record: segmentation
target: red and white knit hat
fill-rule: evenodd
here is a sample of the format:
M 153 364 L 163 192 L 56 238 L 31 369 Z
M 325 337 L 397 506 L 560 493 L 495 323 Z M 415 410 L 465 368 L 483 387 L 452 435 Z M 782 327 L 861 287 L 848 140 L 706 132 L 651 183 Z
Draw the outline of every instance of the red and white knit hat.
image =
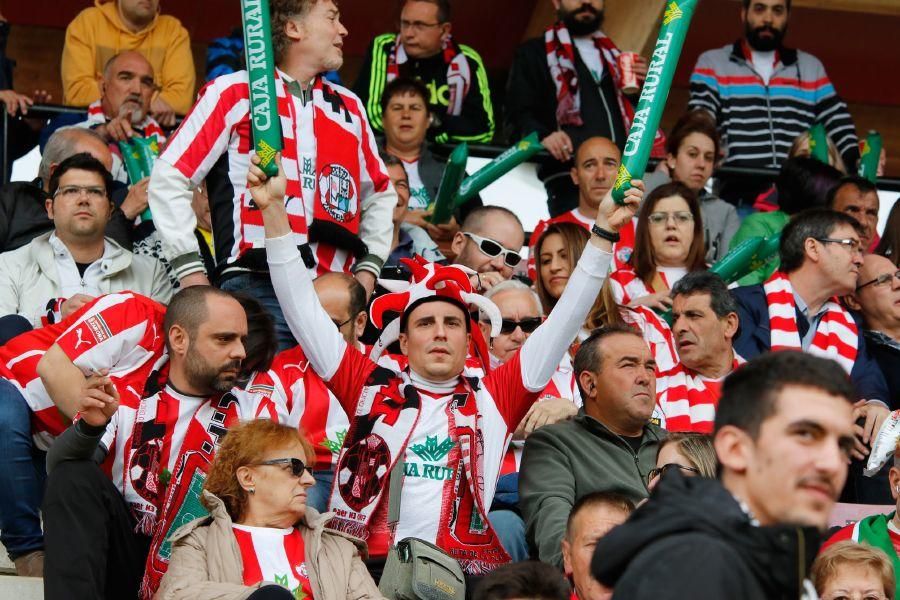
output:
M 373 347 L 369 357 L 376 361 L 387 347 L 398 339 L 405 317 L 417 306 L 428 301 L 446 301 L 458 306 L 469 316 L 468 305 L 474 305 L 490 318 L 491 326 L 491 337 L 499 336 L 502 318 L 498 307 L 490 300 L 476 293 L 472 287 L 469 277 L 475 272 L 459 265 L 446 266 L 427 261 L 417 254 L 413 259 L 400 259 L 411 271 L 411 281 L 379 280 L 380 285 L 391 292 L 375 299 L 370 306 L 370 317 L 374 325 L 383 331 Z M 469 328 L 474 344 L 476 354 L 485 367 L 485 372 L 489 371 L 490 361 L 487 343 L 473 319 L 469 315 L 470 323 Z M 387 312 L 399 313 L 400 317 L 395 319 L 385 326 L 384 319 Z

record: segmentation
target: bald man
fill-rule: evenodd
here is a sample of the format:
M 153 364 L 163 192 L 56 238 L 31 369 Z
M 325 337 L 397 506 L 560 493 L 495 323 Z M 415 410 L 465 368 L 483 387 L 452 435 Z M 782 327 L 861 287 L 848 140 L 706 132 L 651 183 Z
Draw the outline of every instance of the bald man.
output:
M 573 182 L 577 187 L 579 194 L 577 207 L 556 217 L 538 223 L 529 241 L 530 246 L 528 268 L 530 276 L 533 280 L 537 277 L 534 254 L 535 245 L 543 232 L 551 223 L 570 222 L 580 225 L 589 231 L 597 215 L 599 205 L 604 196 L 614 184 L 621 160 L 621 154 L 617 146 L 608 138 L 596 136 L 587 139 L 578 148 L 570 175 Z M 622 246 L 633 247 L 633 227 L 627 226 L 618 233 L 622 239 L 616 246 L 616 255 L 621 254 L 620 250 Z

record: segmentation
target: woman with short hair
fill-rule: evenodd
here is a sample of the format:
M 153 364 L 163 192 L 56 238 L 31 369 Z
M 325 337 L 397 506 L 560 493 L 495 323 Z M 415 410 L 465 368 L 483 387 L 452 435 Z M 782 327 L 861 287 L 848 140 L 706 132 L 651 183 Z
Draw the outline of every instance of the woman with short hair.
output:
M 864 543 L 847 540 L 833 544 L 821 552 L 813 564 L 811 572 L 811 579 L 821 600 L 847 600 L 851 599 L 874 600 L 893 600 L 895 596 L 895 580 L 894 565 L 884 551 Z
M 325 527 L 333 513 L 320 514 L 306 504 L 307 490 L 316 483 L 309 470 L 316 457 L 313 447 L 296 429 L 265 420 L 254 420 L 231 429 L 220 446 L 205 483 L 201 501 L 211 514 L 184 525 L 171 536 L 172 554 L 168 570 L 155 597 L 161 600 L 273 600 L 308 597 L 318 600 L 360 600 L 382 597 L 362 561 L 366 551 L 363 541 Z

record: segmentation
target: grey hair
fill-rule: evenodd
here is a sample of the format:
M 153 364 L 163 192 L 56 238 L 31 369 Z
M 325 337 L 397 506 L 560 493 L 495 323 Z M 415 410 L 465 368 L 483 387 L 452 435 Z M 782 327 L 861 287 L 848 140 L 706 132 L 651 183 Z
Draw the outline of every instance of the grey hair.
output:
M 66 126 L 58 129 L 51 135 L 43 151 L 38 171 L 38 175 L 42 182 L 48 182 L 50 177 L 50 168 L 52 164 L 58 164 L 75 153 L 75 149 L 79 136 L 93 137 L 106 147 L 107 143 L 98 133 L 91 129 L 75 126 Z
M 496 295 L 505 291 L 515 290 L 528 292 L 534 302 L 539 315 L 543 315 L 542 305 L 539 297 L 533 289 L 524 283 L 516 279 L 511 279 L 502 282 L 493 287 L 484 294 L 485 298 L 491 299 Z M 489 319 L 488 315 L 479 309 L 479 320 L 484 320 Z

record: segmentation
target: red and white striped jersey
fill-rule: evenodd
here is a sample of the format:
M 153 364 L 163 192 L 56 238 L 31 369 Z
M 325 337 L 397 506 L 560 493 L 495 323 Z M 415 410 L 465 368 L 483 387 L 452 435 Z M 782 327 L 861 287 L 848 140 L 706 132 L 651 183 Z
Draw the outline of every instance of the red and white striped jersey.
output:
M 295 528 L 282 529 L 266 527 L 253 527 L 233 523 L 233 531 L 241 556 L 243 568 L 242 576 L 244 585 L 253 587 L 261 582 L 273 582 L 289 590 L 295 598 L 313 598 L 313 591 L 309 579 L 305 558 L 305 545 L 300 531 Z
M 137 133 L 145 138 L 156 137 L 159 148 L 162 149 L 165 145 L 167 138 L 164 131 L 151 115 L 147 114 L 139 124 L 133 126 Z M 101 100 L 98 99 L 88 106 L 87 119 L 75 126 L 92 129 L 100 125 L 105 125 L 109 120 L 103 110 Z M 126 172 L 118 143 L 112 142 L 109 146 L 113 161 L 111 172 L 115 180 L 125 183 L 130 183 Z
M 32 424 L 35 441 L 39 448 L 46 449 L 55 437 L 61 434 L 69 424 L 64 420 L 49 396 L 37 372 L 37 365 L 44 354 L 54 343 L 87 375 L 106 368 L 120 391 L 129 386 L 141 395 L 152 372 L 161 367 L 166 358 L 163 329 L 165 307 L 149 298 L 129 292 L 104 295 L 90 302 L 61 322 L 31 331 L 16 337 L 0 349 L 0 375 L 10 380 L 20 390 L 33 414 Z
M 173 136 L 161 158 L 197 185 L 206 178 L 216 248 L 215 255 L 220 266 L 265 270 L 264 245 L 265 236 L 261 212 L 256 210 L 245 184 L 253 147 L 250 114 L 248 73 L 243 70 L 216 78 L 200 91 L 198 100 Z M 325 140 L 316 139 L 313 124 L 313 101 L 306 103 L 287 92 L 284 74 L 276 70 L 277 109 L 280 117 L 283 140 L 282 164 L 288 179 L 286 206 L 289 221 L 297 246 L 304 245 L 314 216 L 315 196 L 317 187 L 316 156 Z M 359 189 L 357 193 L 360 206 L 371 195 L 389 190 L 390 181 L 378 153 L 376 143 L 361 102 L 353 93 L 337 84 L 322 82 L 341 106 L 340 115 L 325 115 L 357 139 L 357 147 L 345 151 L 358 153 L 359 169 Z M 349 272 L 354 257 L 347 251 L 325 243 L 309 244 L 317 263 L 317 274 L 332 271 Z

